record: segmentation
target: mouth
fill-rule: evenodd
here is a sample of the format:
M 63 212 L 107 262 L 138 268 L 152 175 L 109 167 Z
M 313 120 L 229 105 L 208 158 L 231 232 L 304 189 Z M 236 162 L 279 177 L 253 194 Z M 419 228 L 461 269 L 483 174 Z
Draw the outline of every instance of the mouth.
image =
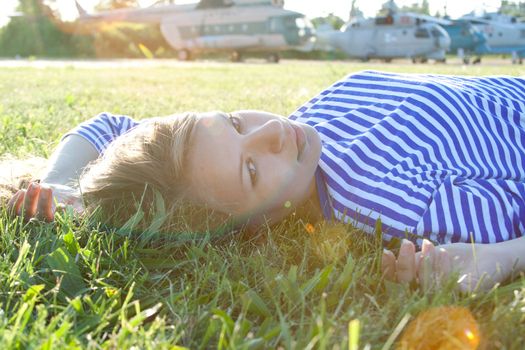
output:
M 306 135 L 303 129 L 296 125 L 292 124 L 292 127 L 294 131 L 295 135 L 297 150 L 297 161 L 301 160 L 306 144 Z

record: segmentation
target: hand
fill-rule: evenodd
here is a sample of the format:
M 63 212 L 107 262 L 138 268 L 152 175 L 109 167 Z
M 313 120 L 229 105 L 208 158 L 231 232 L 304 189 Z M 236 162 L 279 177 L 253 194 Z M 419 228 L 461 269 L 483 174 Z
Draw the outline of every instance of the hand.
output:
M 484 244 L 456 243 L 443 245 L 436 247 L 428 240 L 423 241 L 421 252 L 416 253 L 414 243 L 403 239 L 397 259 L 391 251 L 385 249 L 382 259 L 382 271 L 387 279 L 404 283 L 415 281 L 424 288 L 438 286 L 452 273 L 459 273 L 458 286 L 462 291 L 487 290 L 507 278 L 512 270 L 513 262 L 501 248 L 501 244 Z
M 27 221 L 33 218 L 49 222 L 53 221 L 56 209 L 65 206 L 72 206 L 77 213 L 82 213 L 84 209 L 80 196 L 76 190 L 68 186 L 53 184 L 42 184 L 31 182 L 26 190 L 20 190 L 14 194 L 7 205 L 9 213 L 13 216 L 21 215 Z

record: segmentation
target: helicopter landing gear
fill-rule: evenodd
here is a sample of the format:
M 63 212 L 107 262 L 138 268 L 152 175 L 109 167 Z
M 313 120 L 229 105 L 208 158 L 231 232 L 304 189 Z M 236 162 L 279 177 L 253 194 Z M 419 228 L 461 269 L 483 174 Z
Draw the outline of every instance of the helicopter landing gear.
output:
M 279 54 L 275 53 L 270 53 L 267 57 L 267 61 L 270 63 L 278 63 L 280 59 L 280 58 Z
M 192 59 L 192 55 L 191 54 L 188 50 L 184 49 L 177 51 L 177 56 L 180 61 L 189 61 Z
M 412 57 L 412 62 L 415 63 L 426 63 L 428 62 L 428 58 L 426 57 Z
M 513 51 L 512 54 L 512 64 L 523 64 L 523 57 L 520 55 L 523 53 L 519 53 L 515 51 Z
M 241 62 L 242 58 L 242 56 L 240 52 L 238 51 L 233 51 L 230 56 L 231 63 L 232 62 Z

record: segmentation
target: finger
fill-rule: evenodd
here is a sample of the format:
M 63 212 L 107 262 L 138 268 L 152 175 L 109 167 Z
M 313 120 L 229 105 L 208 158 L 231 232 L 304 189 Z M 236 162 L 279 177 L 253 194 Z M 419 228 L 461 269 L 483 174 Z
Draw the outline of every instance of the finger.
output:
M 38 200 L 37 215 L 39 219 L 49 222 L 53 221 L 54 216 L 52 209 L 52 201 L 53 199 L 52 194 L 52 190 L 49 188 L 41 186 L 40 195 Z
M 396 279 L 396 260 L 395 255 L 389 250 L 385 249 L 383 250 L 382 259 L 382 273 L 384 277 L 388 280 L 395 281 Z
M 421 253 L 419 262 L 418 271 L 419 282 L 422 287 L 426 289 L 432 286 L 435 279 L 435 272 L 434 268 L 435 264 L 435 248 L 433 244 L 429 241 L 425 239 L 423 241 Z
M 38 199 L 40 192 L 40 186 L 32 182 L 27 189 L 24 201 L 23 208 L 23 215 L 25 220 L 28 220 L 34 217 L 37 209 Z
M 436 262 L 438 264 L 435 268 L 440 271 L 441 279 L 443 280 L 447 278 L 450 274 L 452 270 L 451 258 L 447 250 L 443 248 L 439 248 L 438 251 Z
M 396 270 L 397 280 L 400 282 L 410 282 L 416 278 L 415 252 L 415 247 L 413 243 L 405 239 L 403 239 L 400 249 L 398 258 L 396 264 Z
M 18 190 L 9 201 L 7 205 L 8 212 L 11 217 L 13 217 L 19 215 L 20 208 L 23 202 L 25 195 L 26 190 Z

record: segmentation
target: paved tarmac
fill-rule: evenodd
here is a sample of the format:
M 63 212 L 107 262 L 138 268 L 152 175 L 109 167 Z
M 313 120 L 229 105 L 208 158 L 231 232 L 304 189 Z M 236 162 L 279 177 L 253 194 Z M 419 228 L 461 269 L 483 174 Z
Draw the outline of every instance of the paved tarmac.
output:
M 90 69 L 97 68 L 134 68 L 157 67 L 172 67 L 219 66 L 245 64 L 271 64 L 262 59 L 249 59 L 241 63 L 232 63 L 226 60 L 199 60 L 188 62 L 182 62 L 175 59 L 112 59 L 74 60 L 52 59 L 0 59 L 0 68 L 15 68 L 22 67 L 45 68 L 86 68 Z M 382 66 L 389 64 L 379 60 L 372 60 L 368 62 L 352 61 L 322 61 L 300 60 L 291 60 L 283 59 L 280 64 L 325 64 L 330 62 L 345 63 L 357 65 L 363 65 L 364 69 L 367 67 Z M 481 64 L 483 66 L 491 66 L 512 65 L 510 58 L 490 57 L 483 57 Z M 413 65 L 412 61 L 408 59 L 397 59 L 392 61 L 391 65 Z M 446 65 L 464 65 L 458 58 L 449 58 Z M 430 61 L 425 65 L 444 64 Z

